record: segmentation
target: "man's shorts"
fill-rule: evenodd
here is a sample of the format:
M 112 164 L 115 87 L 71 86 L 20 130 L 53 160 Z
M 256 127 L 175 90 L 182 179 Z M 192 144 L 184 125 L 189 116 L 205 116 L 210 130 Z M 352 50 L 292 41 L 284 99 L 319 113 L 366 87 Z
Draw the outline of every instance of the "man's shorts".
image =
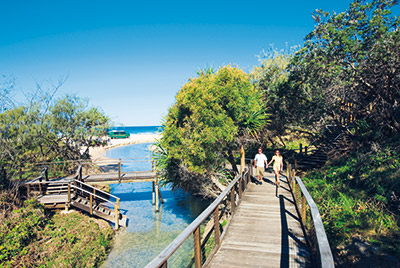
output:
M 264 175 L 264 167 L 261 167 L 257 166 L 256 169 L 256 175 L 259 176 L 263 177 Z

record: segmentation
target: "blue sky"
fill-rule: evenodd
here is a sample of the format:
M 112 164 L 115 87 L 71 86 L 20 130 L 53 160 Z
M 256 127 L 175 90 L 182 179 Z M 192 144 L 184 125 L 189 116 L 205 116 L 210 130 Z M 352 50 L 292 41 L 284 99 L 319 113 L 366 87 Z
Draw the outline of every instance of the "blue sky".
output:
M 201 68 L 212 67 L 216 69 L 220 66 L 230 64 L 236 65 L 248 72 L 258 63 L 257 55 L 272 44 L 279 49 L 289 46 L 302 45 L 304 36 L 312 30 L 314 25 L 311 15 L 315 9 L 343 12 L 352 1 L 237 1 L 34 1 L 1 1 L 0 18 L 0 74 L 15 78 L 18 90 L 28 92 L 39 84 L 45 88 L 50 88 L 61 79 L 68 77 L 57 95 L 72 94 L 89 99 L 91 106 L 100 107 L 116 124 L 133 125 L 159 125 L 162 117 L 166 115 L 170 106 L 174 104 L 175 96 L 181 86 Z

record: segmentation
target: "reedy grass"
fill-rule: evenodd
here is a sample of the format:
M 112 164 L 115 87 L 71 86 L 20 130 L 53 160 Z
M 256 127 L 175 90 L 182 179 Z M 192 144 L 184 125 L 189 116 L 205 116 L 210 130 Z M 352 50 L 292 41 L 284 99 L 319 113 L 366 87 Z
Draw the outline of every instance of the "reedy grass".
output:
M 378 151 L 365 153 L 355 153 L 349 156 L 332 162 L 320 169 L 309 173 L 304 177 L 305 184 L 318 206 L 331 247 L 336 251 L 337 255 L 341 255 L 343 250 L 351 244 L 353 238 L 357 237 L 377 248 L 378 254 L 387 254 L 394 255 L 400 260 L 400 249 L 397 245 L 400 237 L 400 206 L 393 201 L 391 197 L 393 193 L 400 195 L 400 186 L 398 182 L 400 177 L 400 155 L 389 147 Z

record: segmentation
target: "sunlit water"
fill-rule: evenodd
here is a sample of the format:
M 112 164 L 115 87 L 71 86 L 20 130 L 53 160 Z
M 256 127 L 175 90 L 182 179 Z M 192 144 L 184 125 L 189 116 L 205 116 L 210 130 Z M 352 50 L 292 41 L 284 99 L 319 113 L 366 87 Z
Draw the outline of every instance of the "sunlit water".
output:
M 139 182 L 133 183 L 111 184 L 111 193 L 121 198 L 120 202 L 121 212 L 129 218 L 127 230 L 122 230 L 117 234 L 113 248 L 108 258 L 102 267 L 143 267 L 162 251 L 171 241 L 207 207 L 208 202 L 202 200 L 187 193 L 179 192 L 172 192 L 169 186 L 160 188 L 164 203 L 160 208 L 160 212 L 156 213 L 152 203 L 152 182 Z M 122 158 L 123 165 L 122 166 L 123 171 L 142 171 L 151 169 L 151 162 L 126 162 L 126 158 L 138 158 L 149 157 L 150 152 L 148 148 L 152 144 L 137 144 L 124 147 L 120 147 L 107 151 L 107 156 L 114 158 Z M 169 263 L 169 267 L 178 267 L 182 266 L 179 259 L 187 259 L 187 255 L 192 253 L 183 246 L 183 250 L 177 253 L 174 260 Z M 192 241 L 189 239 L 187 249 L 191 248 Z

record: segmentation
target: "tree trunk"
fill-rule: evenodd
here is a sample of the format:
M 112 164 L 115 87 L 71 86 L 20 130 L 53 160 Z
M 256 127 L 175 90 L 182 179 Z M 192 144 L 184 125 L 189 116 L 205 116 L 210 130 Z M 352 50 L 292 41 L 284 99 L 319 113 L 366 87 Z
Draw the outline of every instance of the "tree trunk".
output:
M 245 154 L 244 147 L 242 144 L 240 149 L 241 161 L 241 168 L 240 172 L 243 173 L 245 168 Z

